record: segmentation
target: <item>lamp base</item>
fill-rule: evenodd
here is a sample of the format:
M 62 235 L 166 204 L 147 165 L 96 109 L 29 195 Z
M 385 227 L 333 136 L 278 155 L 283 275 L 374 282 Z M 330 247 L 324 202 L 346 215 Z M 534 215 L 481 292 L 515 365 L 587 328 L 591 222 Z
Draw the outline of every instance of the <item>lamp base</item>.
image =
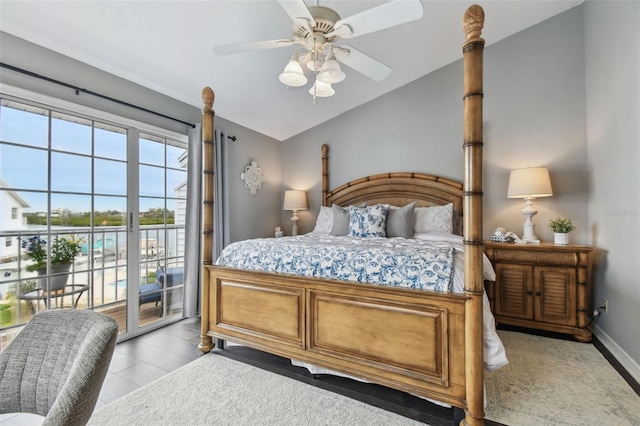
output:
M 521 212 L 526 218 L 525 222 L 523 226 L 524 233 L 521 239 L 525 242 L 529 244 L 540 244 L 540 241 L 535 234 L 535 225 L 532 220 L 533 216 L 537 214 L 537 210 L 533 207 L 532 202 L 533 198 L 525 198 L 525 208 L 523 208 Z
M 293 236 L 297 236 L 298 234 L 298 230 L 297 223 L 299 220 L 298 214 L 297 213 L 297 209 L 295 210 L 293 210 L 293 214 L 291 219 L 293 224 L 292 227 L 292 231 L 291 235 Z

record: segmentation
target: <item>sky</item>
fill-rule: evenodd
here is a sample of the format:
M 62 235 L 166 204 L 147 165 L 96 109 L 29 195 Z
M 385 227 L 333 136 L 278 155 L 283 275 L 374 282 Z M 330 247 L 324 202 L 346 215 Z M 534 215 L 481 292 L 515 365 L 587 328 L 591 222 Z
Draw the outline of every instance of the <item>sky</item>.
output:
M 48 118 L 44 109 L 29 107 L 32 112 L 6 106 L 4 101 L 0 109 L 0 178 L 17 192 L 30 206 L 25 212 L 47 212 L 48 145 L 49 133 Z M 54 112 L 51 122 L 51 171 L 52 209 L 67 208 L 74 212 L 86 212 L 91 210 L 92 166 L 91 121 L 82 118 L 69 116 Z M 95 207 L 96 211 L 111 210 L 126 211 L 127 179 L 127 158 L 126 129 L 97 122 L 95 129 L 93 186 L 95 195 Z M 180 168 L 178 158 L 185 152 L 184 148 L 162 143 L 142 137 L 139 141 L 140 211 L 162 206 L 163 200 L 153 197 L 175 197 L 174 188 L 186 181 L 187 171 L 167 169 L 166 186 L 162 184 L 164 180 L 164 150 L 167 146 L 167 167 Z M 81 194 L 60 194 L 59 191 Z

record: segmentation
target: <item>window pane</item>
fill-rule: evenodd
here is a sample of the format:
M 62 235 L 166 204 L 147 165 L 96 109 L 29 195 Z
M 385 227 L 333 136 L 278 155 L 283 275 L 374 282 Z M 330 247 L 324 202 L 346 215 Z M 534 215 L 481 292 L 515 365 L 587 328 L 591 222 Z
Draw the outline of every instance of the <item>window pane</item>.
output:
M 187 198 L 186 197 L 187 171 L 167 169 L 167 185 L 166 192 L 167 196 L 176 197 L 176 198 L 181 197 Z
M 52 159 L 51 186 L 52 190 L 78 192 L 84 192 L 89 193 L 91 190 L 91 159 L 88 157 L 58 153 L 52 153 Z
M 162 168 L 149 166 L 140 165 L 139 170 L 139 179 L 140 177 L 139 187 L 140 195 L 149 196 L 165 196 L 164 181 L 164 171 Z
M 159 198 L 146 198 L 142 197 L 139 199 L 140 223 L 141 229 L 146 225 L 164 224 L 164 200 Z
M 119 128 L 112 126 L 104 125 L 100 123 L 95 123 L 96 127 L 94 133 L 95 143 L 94 152 L 96 156 L 122 160 L 126 160 L 127 156 L 126 150 L 127 148 L 126 144 L 127 138 L 126 129 Z
M 171 199 L 167 198 L 166 200 L 167 210 L 167 223 L 172 224 L 179 223 L 175 220 L 182 220 L 181 224 L 184 225 L 185 212 L 186 208 L 186 201 L 184 200 Z
M 107 226 L 127 226 L 127 221 L 126 215 L 127 207 L 126 197 L 102 197 L 96 196 L 94 199 L 94 227 Z
M 160 138 L 160 142 L 155 140 L 151 140 L 149 135 L 145 135 L 145 137 L 140 136 L 139 141 L 140 148 L 139 155 L 139 161 L 143 163 L 161 166 L 164 166 L 165 162 L 164 159 L 164 145 Z
M 91 197 L 82 195 L 60 194 L 53 193 L 51 196 L 51 226 L 79 227 L 86 227 L 90 226 L 89 214 L 86 213 L 91 211 Z
M 52 145 L 52 149 L 60 150 L 77 153 L 87 154 L 91 154 L 91 122 L 85 119 L 53 112 L 52 115 L 52 127 L 51 131 Z
M 0 140 L 10 142 L 14 142 L 33 146 L 44 147 L 48 147 L 48 121 L 47 110 L 3 99 L 0 108 Z
M 167 141 L 167 167 L 180 168 L 186 169 L 187 165 L 186 146 L 178 142 L 171 141 Z M 179 144 L 178 146 L 174 146 L 174 144 Z
M 0 144 L 0 178 L 9 186 L 13 188 L 36 189 L 47 190 L 47 152 L 43 150 L 4 145 Z
M 127 189 L 127 177 L 126 164 L 121 162 L 108 160 L 94 159 L 95 173 L 95 187 L 94 191 L 97 193 L 126 195 Z

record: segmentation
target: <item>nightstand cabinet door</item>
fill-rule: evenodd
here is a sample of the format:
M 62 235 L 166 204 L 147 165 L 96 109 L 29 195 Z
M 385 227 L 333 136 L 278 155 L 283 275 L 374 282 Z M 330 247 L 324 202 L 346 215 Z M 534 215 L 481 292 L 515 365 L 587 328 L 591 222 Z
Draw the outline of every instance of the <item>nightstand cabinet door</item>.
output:
M 524 265 L 499 263 L 495 265 L 496 279 L 495 312 L 498 315 L 516 318 L 534 319 L 532 267 Z
M 576 272 L 575 268 L 550 267 L 534 267 L 534 279 L 535 313 L 534 318 L 540 321 L 571 326 L 575 326 L 577 318 L 576 301 Z
M 591 304 L 591 262 L 590 257 L 591 247 L 575 245 L 556 246 L 545 242 L 538 245 L 528 244 L 501 243 L 485 241 L 485 253 L 492 264 L 496 273 L 496 282 L 486 282 L 486 290 L 495 319 L 498 324 L 506 324 L 555 332 L 572 334 L 577 340 L 584 342 L 592 341 L 591 331 L 588 327 Z

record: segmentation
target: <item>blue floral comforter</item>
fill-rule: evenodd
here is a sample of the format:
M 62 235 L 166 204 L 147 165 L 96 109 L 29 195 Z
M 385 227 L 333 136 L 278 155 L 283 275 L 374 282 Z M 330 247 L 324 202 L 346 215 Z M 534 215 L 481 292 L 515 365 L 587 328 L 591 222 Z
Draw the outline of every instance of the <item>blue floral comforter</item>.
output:
M 439 244 L 432 246 L 423 241 L 398 238 L 364 238 L 323 235 L 308 235 L 303 236 L 279 238 L 268 238 L 247 240 L 231 244 L 224 249 L 216 264 L 240 269 L 265 271 L 387 285 L 446 292 L 451 291 L 453 268 L 454 247 L 450 244 Z

